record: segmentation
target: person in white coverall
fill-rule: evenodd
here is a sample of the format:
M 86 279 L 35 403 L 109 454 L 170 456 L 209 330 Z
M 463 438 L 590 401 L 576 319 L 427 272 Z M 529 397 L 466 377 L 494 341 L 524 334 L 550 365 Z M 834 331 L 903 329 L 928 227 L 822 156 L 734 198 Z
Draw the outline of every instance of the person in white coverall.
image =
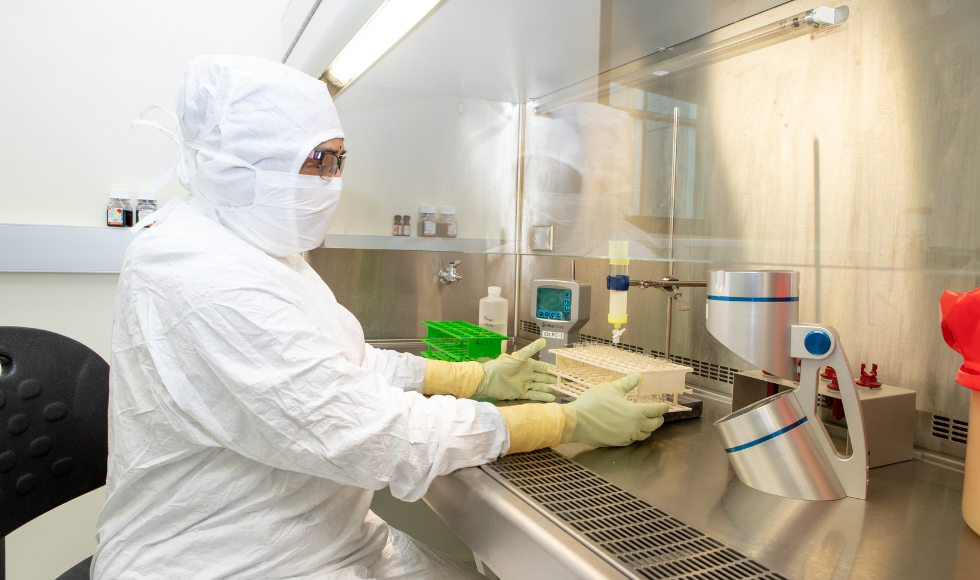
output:
M 164 130 L 179 148 L 150 185 L 157 190 L 176 171 L 189 196 L 172 200 L 128 249 L 119 282 L 112 340 L 107 498 L 99 522 L 91 575 L 94 580 L 153 579 L 467 578 L 475 573 L 391 528 L 369 510 L 373 491 L 388 485 L 393 496 L 410 502 L 419 499 L 436 476 L 491 461 L 503 455 L 576 441 L 595 445 L 628 445 L 660 426 L 666 406 L 629 404 L 623 397 L 639 380 L 636 375 L 591 390 L 571 404 L 554 403 L 501 407 L 467 399 L 474 394 L 510 399 L 552 400 L 546 364 L 529 359 L 542 342 L 488 363 L 448 363 L 377 349 L 365 343 L 361 327 L 299 254 L 321 244 L 340 198 L 344 135 L 325 84 L 283 65 L 249 57 L 196 57 L 182 75 L 176 93 L 175 133 L 151 121 L 134 121 Z

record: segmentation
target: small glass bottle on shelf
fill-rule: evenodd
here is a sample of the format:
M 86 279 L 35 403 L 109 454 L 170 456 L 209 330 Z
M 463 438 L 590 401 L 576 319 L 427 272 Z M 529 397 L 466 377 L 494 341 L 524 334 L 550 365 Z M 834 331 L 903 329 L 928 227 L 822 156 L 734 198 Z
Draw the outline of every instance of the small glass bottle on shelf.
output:
M 130 194 L 129 190 L 121 189 L 112 189 L 110 192 L 110 201 L 107 207 L 107 218 L 106 225 L 112 227 L 125 227 L 132 224 L 132 210 L 128 202 L 130 198 Z M 129 211 L 128 217 L 126 211 Z M 129 222 L 127 225 L 127 218 Z
M 405 236 L 411 236 L 411 231 L 410 216 L 404 215 L 402 218 L 402 222 L 401 231 L 400 235 Z
M 392 235 L 395 236 L 402 236 L 402 219 L 400 215 L 395 215 L 394 218 L 393 228 Z
M 143 191 L 139 191 L 137 195 L 136 220 L 136 224 L 157 210 L 156 202 L 156 194 Z
M 432 205 L 422 205 L 419 210 L 418 235 L 420 237 L 436 237 L 436 206 Z
M 444 237 L 453 238 L 457 237 L 457 225 L 454 206 L 441 206 L 439 210 L 439 216 L 436 225 L 436 233 L 437 237 Z

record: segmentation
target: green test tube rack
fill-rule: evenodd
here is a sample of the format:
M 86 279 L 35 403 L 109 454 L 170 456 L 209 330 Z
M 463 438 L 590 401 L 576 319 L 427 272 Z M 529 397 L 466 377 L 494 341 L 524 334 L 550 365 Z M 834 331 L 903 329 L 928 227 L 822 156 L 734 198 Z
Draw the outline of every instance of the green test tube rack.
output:
M 497 358 L 501 353 L 501 342 L 509 339 L 505 336 L 464 321 L 422 321 L 427 327 L 427 336 L 422 338 L 422 342 L 429 346 L 429 350 L 420 354 L 427 358 L 452 362 L 475 361 L 481 358 Z

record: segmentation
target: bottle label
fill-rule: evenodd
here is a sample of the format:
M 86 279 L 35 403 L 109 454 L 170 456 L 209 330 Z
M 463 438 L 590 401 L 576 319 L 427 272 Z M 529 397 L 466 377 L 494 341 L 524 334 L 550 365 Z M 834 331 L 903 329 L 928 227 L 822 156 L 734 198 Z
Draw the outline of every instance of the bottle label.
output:
M 454 238 L 457 234 L 457 224 L 454 222 L 450 222 L 448 226 L 448 235 Z
M 125 221 L 124 217 L 123 208 L 107 208 L 107 225 L 118 226 L 123 226 Z
M 400 235 L 406 236 L 410 236 L 411 234 L 411 226 L 409 225 L 403 225 L 402 228 L 402 234 Z
M 137 221 L 141 221 L 146 217 L 155 212 L 151 209 L 142 209 L 137 212 Z
M 393 225 L 393 235 L 396 236 L 401 235 L 401 230 L 402 226 L 398 225 Z
M 424 236 L 436 236 L 436 222 L 428 221 L 423 222 L 423 232 L 422 232 Z

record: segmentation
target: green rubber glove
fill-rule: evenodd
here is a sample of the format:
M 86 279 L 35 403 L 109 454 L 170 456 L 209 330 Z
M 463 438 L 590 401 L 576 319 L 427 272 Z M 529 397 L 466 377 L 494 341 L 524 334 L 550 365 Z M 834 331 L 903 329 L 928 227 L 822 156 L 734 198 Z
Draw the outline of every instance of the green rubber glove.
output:
M 531 359 L 546 343 L 545 339 L 540 339 L 511 355 L 505 354 L 483 365 L 484 376 L 477 389 L 475 395 L 481 397 L 490 397 L 503 400 L 524 399 L 549 402 L 555 400 L 555 393 L 548 385 L 557 383 L 557 377 L 546 373 L 554 366 L 544 362 Z
M 562 435 L 562 443 L 577 442 L 597 447 L 629 445 L 635 441 L 645 439 L 664 422 L 662 415 L 669 410 L 669 405 L 662 403 L 634 403 L 626 400 L 625 396 L 641 382 L 642 377 L 638 374 L 631 374 L 614 382 L 600 384 L 586 391 L 573 402 L 559 406 L 565 414 L 565 423 Z

